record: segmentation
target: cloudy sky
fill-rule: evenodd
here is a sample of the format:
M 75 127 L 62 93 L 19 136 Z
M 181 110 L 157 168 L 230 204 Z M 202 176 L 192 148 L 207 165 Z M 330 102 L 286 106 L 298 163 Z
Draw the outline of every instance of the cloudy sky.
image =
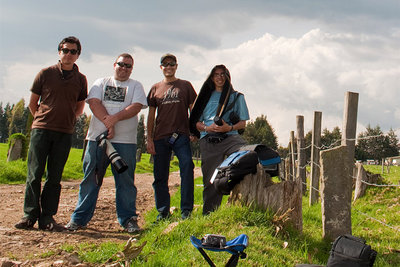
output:
M 71 35 L 78 36 L 84 49 L 77 63 L 91 85 L 95 79 L 112 74 L 112 64 L 119 53 L 128 52 L 134 56 L 135 62 L 132 77 L 142 82 L 147 94 L 152 84 L 162 79 L 159 63 L 160 56 L 168 51 L 177 55 L 179 64 L 177 76 L 192 82 L 197 92 L 215 64 L 225 64 L 231 71 L 233 87 L 245 94 L 252 120 L 261 115 L 265 115 L 277 134 L 279 143 L 286 146 L 292 130 L 296 130 L 296 115 L 303 115 L 305 120 L 305 132 L 311 130 L 314 111 L 322 111 L 322 127 L 331 130 L 336 126 L 342 127 L 344 96 L 347 91 L 359 93 L 358 119 L 357 132 L 364 131 L 368 123 L 373 127 L 379 125 L 385 133 L 392 127 L 400 138 L 400 0 L 394 0 L 263 0 L 141 1 L 116 0 L 76 1 L 35 0 L 31 1 L 0 0 L 0 103 L 16 103 L 22 98 L 29 100 L 29 89 L 36 74 L 41 68 L 54 64 L 58 60 L 57 45 L 62 38 Z

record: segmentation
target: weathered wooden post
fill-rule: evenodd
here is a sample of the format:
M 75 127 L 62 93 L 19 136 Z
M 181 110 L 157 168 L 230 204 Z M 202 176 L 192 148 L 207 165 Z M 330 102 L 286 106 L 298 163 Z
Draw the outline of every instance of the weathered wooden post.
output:
M 287 157 L 284 159 L 285 163 L 285 180 L 292 180 L 292 169 L 291 158 L 289 157 Z
M 307 188 L 306 179 L 306 155 L 305 150 L 304 129 L 304 116 L 298 115 L 297 117 L 296 115 L 297 129 L 297 153 L 298 157 L 297 174 L 297 178 L 300 184 L 301 184 L 302 194 L 305 195 L 306 193 Z
M 297 181 L 284 181 L 280 183 L 273 183 L 269 175 L 265 173 L 265 172 L 260 163 L 257 167 L 257 174 L 247 174 L 240 183 L 233 188 L 227 202 L 232 204 L 237 202 L 247 206 L 255 206 L 265 210 L 269 209 L 275 212 L 277 216 L 285 216 L 288 220 L 287 222 L 292 224 L 301 233 L 303 228 L 302 219 L 302 198 L 301 189 Z
M 310 187 L 309 204 L 310 206 L 318 201 L 319 195 L 319 189 L 320 167 L 320 163 L 319 161 L 320 157 L 321 135 L 321 130 L 322 112 L 316 111 L 314 113 L 314 120 L 312 132 L 311 161 Z
M 294 181 L 296 176 L 296 161 L 295 157 L 294 142 L 294 131 L 291 131 L 290 134 L 290 143 L 291 157 L 292 171 L 290 179 Z
M 345 99 L 344 110 L 343 121 L 342 140 L 341 144 L 347 146 L 349 151 L 348 155 L 349 162 L 353 167 L 354 163 L 355 146 L 356 136 L 357 117 L 358 105 L 358 93 L 350 92 L 346 92 Z
M 286 163 L 285 159 L 282 159 L 281 163 L 279 165 L 279 176 L 282 181 L 287 180 L 286 171 L 286 166 L 285 162 Z

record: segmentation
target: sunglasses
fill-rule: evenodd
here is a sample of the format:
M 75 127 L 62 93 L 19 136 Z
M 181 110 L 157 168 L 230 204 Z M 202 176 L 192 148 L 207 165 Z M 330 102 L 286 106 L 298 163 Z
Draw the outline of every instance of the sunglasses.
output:
M 74 49 L 62 48 L 61 50 L 64 55 L 65 53 L 65 55 L 69 53 L 69 52 L 73 55 L 77 54 L 78 52 L 78 50 Z
M 122 62 L 117 62 L 116 64 L 121 67 L 124 67 L 129 69 L 132 68 L 132 64 L 130 64 Z
M 162 63 L 161 66 L 164 67 L 168 67 L 169 66 L 173 67 L 177 64 L 174 62 L 165 62 L 167 63 Z
M 225 77 L 225 73 L 214 73 L 213 76 L 216 77 Z

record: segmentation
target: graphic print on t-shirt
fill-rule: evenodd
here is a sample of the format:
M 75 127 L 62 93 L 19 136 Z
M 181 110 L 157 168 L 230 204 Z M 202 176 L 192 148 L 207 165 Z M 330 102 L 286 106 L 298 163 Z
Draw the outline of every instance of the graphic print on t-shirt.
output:
M 105 101 L 124 102 L 125 100 L 127 87 L 117 87 L 108 85 L 105 87 L 104 94 L 104 101 Z
M 169 89 L 168 88 L 164 94 L 164 97 L 162 103 L 163 104 L 167 104 L 178 103 L 180 102 L 179 95 L 179 88 L 177 88 L 173 86 L 172 85 Z

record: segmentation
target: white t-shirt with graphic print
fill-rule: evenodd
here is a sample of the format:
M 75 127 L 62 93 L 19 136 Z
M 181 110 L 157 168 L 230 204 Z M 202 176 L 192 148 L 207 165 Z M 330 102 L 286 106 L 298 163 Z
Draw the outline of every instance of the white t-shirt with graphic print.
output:
M 143 86 L 141 83 L 135 80 L 131 79 L 122 82 L 114 79 L 114 77 L 108 77 L 104 78 L 100 78 L 94 82 L 87 97 L 86 102 L 90 99 L 95 98 L 100 99 L 109 114 L 112 115 L 117 113 L 134 103 L 139 103 L 143 105 L 142 109 L 147 108 L 147 101 Z M 138 117 L 137 115 L 131 118 L 117 122 L 114 128 L 115 132 L 114 137 L 109 141 L 117 143 L 124 143 L 137 144 L 137 135 Z M 92 115 L 86 139 L 91 141 L 95 141 L 97 136 L 107 130 L 104 124 L 99 119 Z

